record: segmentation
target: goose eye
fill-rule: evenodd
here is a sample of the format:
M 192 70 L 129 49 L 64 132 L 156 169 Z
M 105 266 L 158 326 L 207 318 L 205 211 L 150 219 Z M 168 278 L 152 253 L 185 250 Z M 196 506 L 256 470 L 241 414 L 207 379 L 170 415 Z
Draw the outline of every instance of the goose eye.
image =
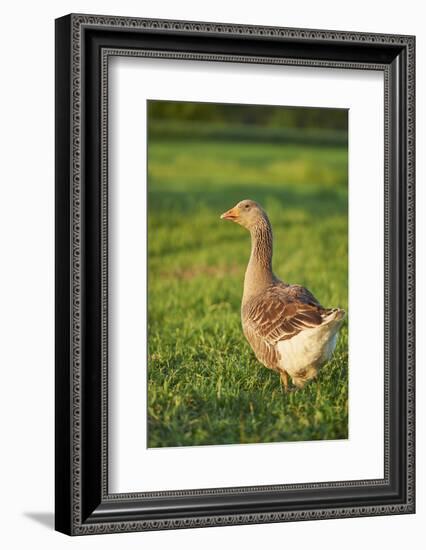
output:
M 248 209 L 249 207 L 249 206 L 247 203 L 245 206 L 245 209 Z

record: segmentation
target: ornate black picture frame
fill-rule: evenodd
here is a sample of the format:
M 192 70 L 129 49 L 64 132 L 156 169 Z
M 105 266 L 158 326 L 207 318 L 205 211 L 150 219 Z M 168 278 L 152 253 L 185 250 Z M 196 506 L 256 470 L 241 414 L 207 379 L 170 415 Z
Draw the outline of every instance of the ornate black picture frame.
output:
M 177 21 L 72 14 L 56 20 L 56 452 L 56 530 L 74 535 L 319 519 L 414 513 L 414 268 L 415 40 L 413 36 L 390 35 Z M 385 217 L 385 284 L 384 479 L 286 485 L 239 487 L 146 493 L 115 494 L 108 491 L 108 448 L 107 259 L 107 194 L 108 190 L 107 147 L 108 100 L 107 91 L 108 58 L 117 55 L 165 58 L 377 70 L 384 73 L 385 161 L 384 203 Z

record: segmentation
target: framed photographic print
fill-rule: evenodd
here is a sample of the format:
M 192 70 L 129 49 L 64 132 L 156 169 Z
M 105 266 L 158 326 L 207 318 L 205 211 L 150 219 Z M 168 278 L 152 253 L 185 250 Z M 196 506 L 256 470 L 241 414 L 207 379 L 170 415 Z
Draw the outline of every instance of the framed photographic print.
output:
M 414 502 L 414 65 L 415 37 L 404 36 L 71 14 L 56 22 L 56 529 L 70 535 L 413 513 Z

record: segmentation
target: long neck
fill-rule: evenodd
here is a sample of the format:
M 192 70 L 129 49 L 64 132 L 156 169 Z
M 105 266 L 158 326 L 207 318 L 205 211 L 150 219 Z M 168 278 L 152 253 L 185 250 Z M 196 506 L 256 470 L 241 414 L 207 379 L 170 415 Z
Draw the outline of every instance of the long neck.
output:
M 272 283 L 274 279 L 272 268 L 272 231 L 270 223 L 266 215 L 250 229 L 251 237 L 251 253 L 248 265 L 246 270 L 244 284 L 243 303 L 253 296 L 257 294 Z

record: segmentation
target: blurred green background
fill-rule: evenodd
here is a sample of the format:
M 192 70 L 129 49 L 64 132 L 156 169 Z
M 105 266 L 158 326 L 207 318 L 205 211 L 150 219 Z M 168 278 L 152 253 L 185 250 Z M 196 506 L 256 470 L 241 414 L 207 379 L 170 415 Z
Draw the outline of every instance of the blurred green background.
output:
M 336 439 L 348 438 L 348 344 L 347 323 L 342 328 L 334 357 L 322 370 L 318 380 L 307 385 L 303 390 L 284 394 L 278 375 L 263 367 L 256 359 L 243 335 L 240 320 L 240 306 L 245 268 L 250 254 L 250 235 L 241 227 L 219 219 L 220 214 L 242 199 L 253 199 L 260 203 L 269 215 L 274 231 L 274 271 L 282 280 L 307 286 L 324 306 L 347 308 L 348 266 L 348 188 L 347 111 L 338 109 L 297 108 L 158 101 L 148 101 L 148 447 Z

